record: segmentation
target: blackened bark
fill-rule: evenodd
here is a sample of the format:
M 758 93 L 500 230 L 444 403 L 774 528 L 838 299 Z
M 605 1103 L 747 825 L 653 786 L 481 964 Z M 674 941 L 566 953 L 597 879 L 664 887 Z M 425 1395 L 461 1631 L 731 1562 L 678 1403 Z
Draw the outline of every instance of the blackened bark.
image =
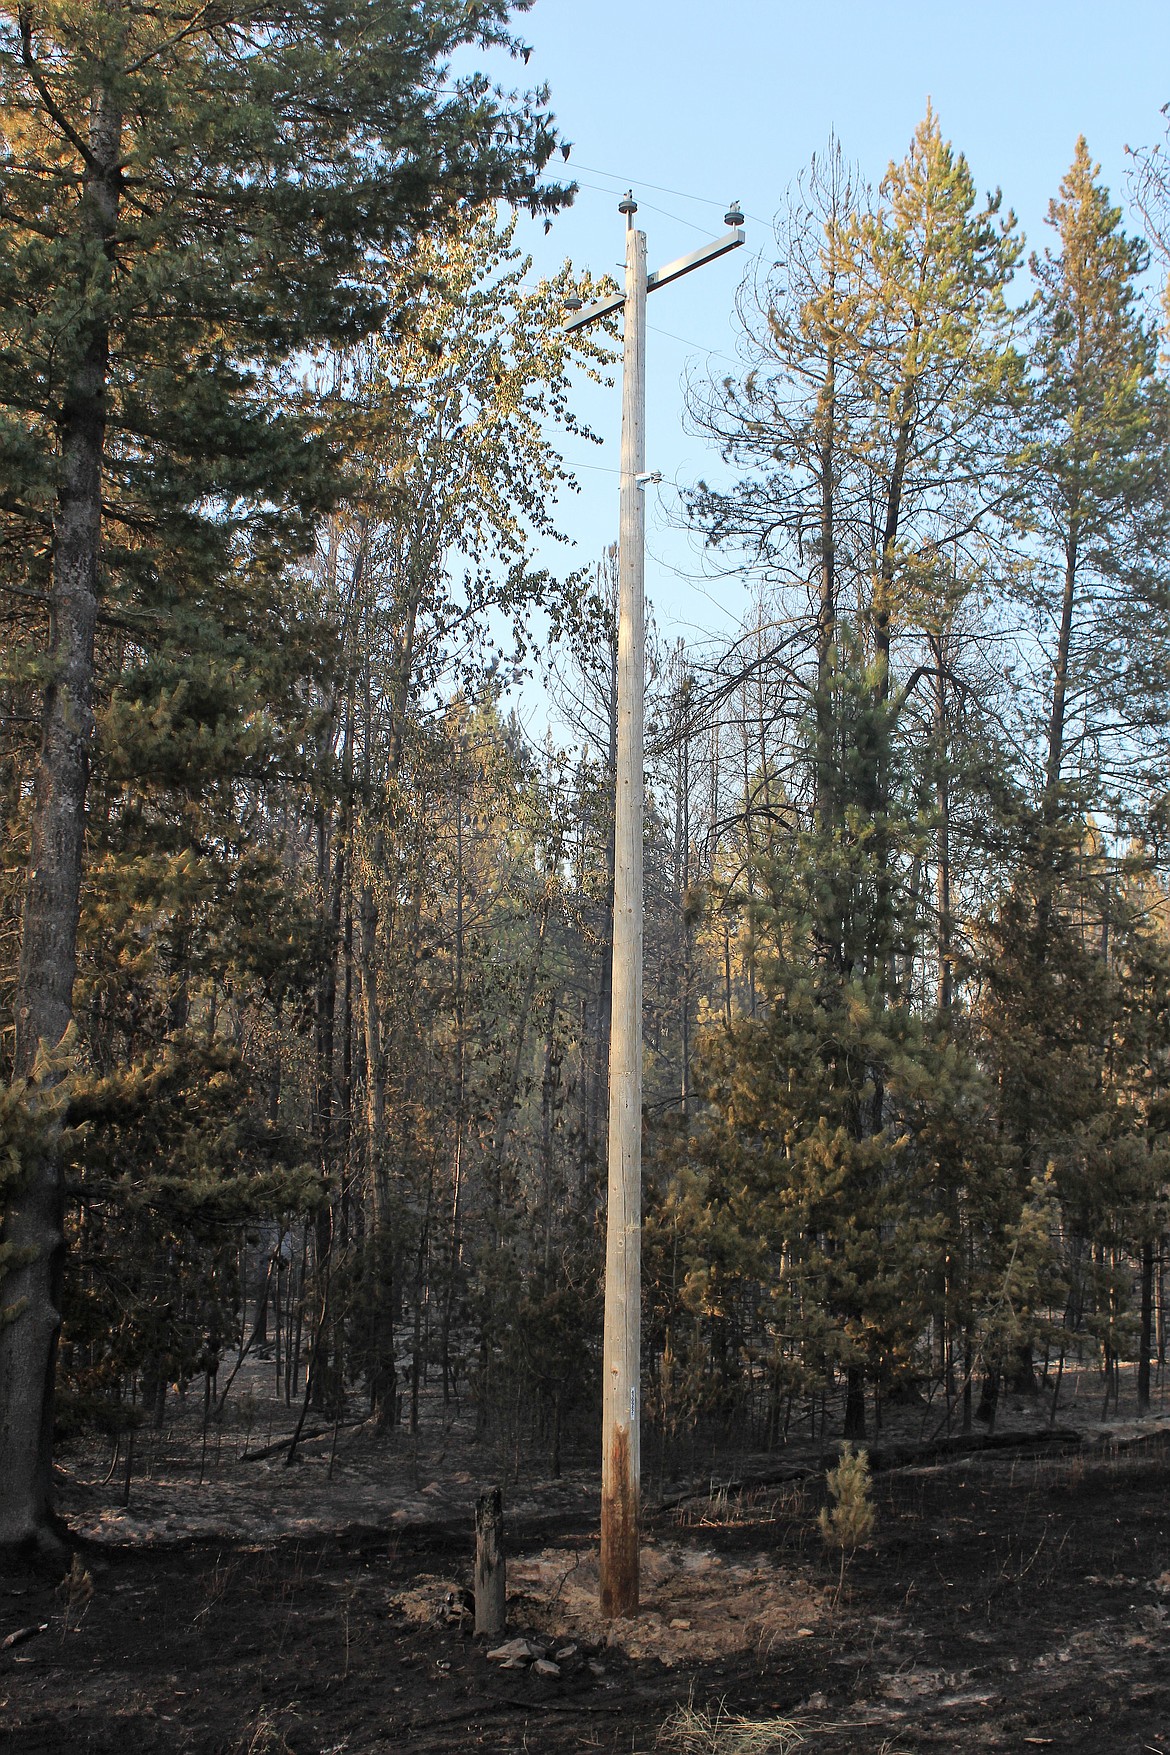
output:
M 1074 513 L 1066 545 L 1065 569 L 1056 656 L 1053 667 L 1053 690 L 1050 711 L 1045 769 L 1044 802 L 1046 822 L 1050 824 L 1056 821 L 1065 739 L 1065 726 L 1071 659 L 1071 637 L 1073 628 L 1079 556 L 1079 529 Z
M 864 1388 L 864 1372 L 860 1367 L 852 1366 L 847 1369 L 847 1385 L 843 1436 L 850 1440 L 860 1440 L 866 1437 L 866 1414 Z
M 393 1248 L 388 1179 L 384 1157 L 386 1074 L 383 1024 L 377 982 L 378 907 L 371 880 L 360 886 L 357 954 L 366 1072 L 366 1165 L 370 1220 L 370 1269 L 372 1280 L 369 1379 L 371 1411 L 382 1423 L 394 1423 L 397 1405 L 393 1328 Z M 374 837 L 372 863 L 377 870 L 385 863 L 384 839 L 380 831 Z
M 975 1414 L 975 1419 L 986 1424 L 989 1432 L 994 1429 L 995 1420 L 999 1396 L 999 1373 L 991 1370 L 984 1378 L 978 1407 Z
M 323 806 L 318 823 L 318 887 L 328 954 L 317 983 L 315 1029 L 314 1130 L 317 1136 L 320 1172 L 324 1198 L 315 1219 L 315 1267 L 319 1284 L 329 1279 L 337 1202 L 334 1170 L 334 1074 L 337 985 L 337 948 L 341 931 L 342 897 L 345 879 L 345 835 L 338 834 L 335 856 L 330 867 L 331 818 Z M 341 1362 L 331 1355 L 328 1336 L 317 1339 L 318 1367 L 314 1377 L 312 1405 L 315 1411 L 333 1413 L 339 1403 Z
M 836 345 L 831 342 L 827 353 L 825 381 L 820 400 L 821 435 L 819 465 L 821 500 L 820 522 L 821 572 L 817 622 L 817 679 L 816 690 L 815 811 L 819 828 L 836 827 L 836 800 L 835 723 L 832 674 L 836 629 L 835 475 Z M 832 924 L 835 945 L 839 929 L 835 920 Z
M 946 661 L 942 636 L 930 636 L 929 645 L 935 669 L 935 711 L 934 736 L 936 830 L 936 913 L 937 1007 L 943 1016 L 950 1012 L 953 999 L 954 964 L 951 883 L 951 858 L 947 680 Z
M 1148 1413 L 1151 1401 L 1151 1357 L 1153 1341 L 1154 1292 L 1154 1247 L 1152 1241 L 1144 1241 L 1141 1250 L 1140 1305 L 1140 1326 L 1137 1383 L 1138 1413 Z
M 913 431 L 913 379 L 903 390 L 903 411 L 897 439 L 888 495 L 873 613 L 874 644 L 878 670 L 869 769 L 865 776 L 865 804 L 873 823 L 872 854 L 874 870 L 874 904 L 868 952 L 870 972 L 879 975 L 888 964 L 893 938 L 893 879 L 890 867 L 889 822 L 890 798 L 890 705 L 891 619 L 904 488 Z M 881 1129 L 881 1103 L 875 1105 L 875 1132 Z

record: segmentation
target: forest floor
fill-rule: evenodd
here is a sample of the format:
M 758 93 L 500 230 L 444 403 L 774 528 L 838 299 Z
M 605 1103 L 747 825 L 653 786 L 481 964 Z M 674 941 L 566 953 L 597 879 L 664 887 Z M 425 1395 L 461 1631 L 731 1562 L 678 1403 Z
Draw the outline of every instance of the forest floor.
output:
M 873 1444 L 876 1530 L 847 1567 L 843 1590 L 816 1528 L 826 1457 L 806 1441 L 726 1466 L 722 1482 L 676 1483 L 649 1502 L 642 1559 L 642 1614 L 608 1625 L 597 1618 L 596 1481 L 586 1470 L 508 1483 L 508 1638 L 527 1637 L 527 1658 L 505 1669 L 471 1633 L 460 1603 L 471 1573 L 473 1500 L 493 1471 L 459 1421 L 417 1443 L 354 1425 L 310 1439 L 291 1468 L 269 1445 L 295 1422 L 283 1404 L 249 1413 L 203 1445 L 200 1409 L 183 1410 L 156 1440 L 142 1432 L 128 1506 L 123 1475 L 93 1443 L 73 1446 L 61 1472 L 61 1506 L 83 1546 L 70 1579 L 0 1578 L 0 1727 L 5 1755 L 48 1755 L 64 1749 L 132 1755 L 363 1755 L 394 1751 L 680 1751 L 682 1755 L 872 1755 L 1043 1748 L 1083 1755 L 1170 1753 L 1170 1414 L 1101 1424 L 1091 1372 L 1083 1401 L 1072 1397 L 1050 1431 L 1044 1409 L 1026 1401 L 1003 1407 L 994 1445 L 940 1450 L 923 1419 L 906 1413 Z

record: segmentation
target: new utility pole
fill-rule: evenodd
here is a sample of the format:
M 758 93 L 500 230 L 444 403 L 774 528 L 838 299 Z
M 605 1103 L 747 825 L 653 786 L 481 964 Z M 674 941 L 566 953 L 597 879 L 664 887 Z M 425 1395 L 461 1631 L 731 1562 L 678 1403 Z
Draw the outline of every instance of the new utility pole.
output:
M 625 290 L 580 309 L 563 327 L 572 332 L 619 309 L 624 309 L 622 428 L 621 432 L 617 740 L 612 1002 L 609 1075 L 608 1192 L 603 1354 L 603 1434 L 600 1573 L 601 1612 L 609 1618 L 635 1614 L 639 1598 L 641 1189 L 643 891 L 644 559 L 645 487 L 654 479 L 645 469 L 645 304 L 647 294 L 744 243 L 743 216 L 734 202 L 726 215 L 727 234 L 648 275 L 645 234 L 632 225 L 637 205 L 629 191 L 618 208 L 627 218 Z

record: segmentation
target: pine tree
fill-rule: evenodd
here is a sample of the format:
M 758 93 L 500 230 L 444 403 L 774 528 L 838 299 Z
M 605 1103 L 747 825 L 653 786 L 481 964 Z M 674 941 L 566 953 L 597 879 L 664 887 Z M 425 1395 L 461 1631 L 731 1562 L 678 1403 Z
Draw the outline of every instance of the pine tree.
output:
M 536 180 L 555 143 L 543 97 L 502 105 L 476 77 L 442 88 L 444 57 L 464 42 L 512 47 L 506 0 L 467 9 L 395 0 L 342 8 L 311 1 L 191 9 L 179 0 L 146 7 L 133 0 L 50 0 L 0 10 L 0 90 L 5 201 L 0 226 L 0 452 L 4 462 L 6 546 L 22 555 L 27 586 L 47 602 L 42 731 L 29 831 L 13 1072 L 29 1077 L 41 1043 L 60 1044 L 71 1019 L 88 774 L 93 740 L 95 639 L 99 618 L 165 615 L 188 581 L 222 572 L 242 541 L 264 562 L 305 540 L 307 518 L 335 493 L 336 462 L 328 436 L 288 394 L 286 363 L 298 352 L 359 339 L 379 322 L 385 303 L 366 270 L 461 201 L 506 196 L 549 208 L 562 197 Z M 7 1483 L 0 1529 L 5 1545 L 50 1540 L 52 1380 L 62 1257 L 61 1168 L 49 1151 L 30 1165 L 6 1207 L 4 1237 L 16 1252 L 7 1290 L 16 1313 L 0 1331 L 0 1469 Z
M 1013 215 L 1001 217 L 998 193 L 979 203 L 970 166 L 943 137 L 937 117 L 928 109 L 903 160 L 889 166 L 873 211 L 851 215 L 842 241 L 858 288 L 847 344 L 868 401 L 857 462 L 869 483 L 869 522 L 861 554 L 871 576 L 864 626 L 874 669 L 872 726 L 864 740 L 857 804 L 873 821 L 874 917 L 867 948 L 869 968 L 876 969 L 896 950 L 888 817 L 894 803 L 896 719 L 913 685 L 928 666 L 911 669 L 901 688 L 893 665 L 895 640 L 945 625 L 957 608 L 957 569 L 952 573 L 950 615 L 938 616 L 942 556 L 986 532 L 1004 487 L 1001 469 L 1018 361 L 1004 293 L 1020 256 Z
M 1124 1005 L 1114 960 L 1126 938 L 1112 858 L 1087 813 L 1100 809 L 1111 833 L 1143 821 L 1161 789 L 1160 733 L 1166 707 L 1164 620 L 1166 508 L 1163 483 L 1164 391 L 1155 377 L 1156 336 L 1142 309 L 1140 278 L 1147 260 L 1143 243 L 1127 237 L 1082 138 L 1048 216 L 1055 244 L 1030 259 L 1038 290 L 1032 325 L 1023 449 L 1016 460 L 1014 505 L 1024 546 L 1019 588 L 1034 618 L 1039 654 L 1028 653 L 1031 678 L 1022 706 L 1036 774 L 1008 809 L 1005 850 L 1015 867 L 979 935 L 986 1051 L 996 1079 L 999 1122 L 1014 1151 L 1016 1199 L 1025 1202 L 1029 1184 L 1053 1165 L 1069 1242 L 1070 1315 L 1074 1326 L 1106 1322 L 1106 1351 L 1116 1355 L 1118 1288 L 1101 1265 L 1120 1244 L 1117 1215 L 1129 1129 L 1119 1125 L 1118 1089 L 1109 1051 Z M 1010 1367 L 1022 1385 L 1032 1378 L 1027 1335 Z
M 729 455 L 756 463 L 759 475 L 726 494 L 700 494 L 695 508 L 719 541 L 751 540 L 793 603 L 802 571 L 817 588 L 814 619 L 776 638 L 776 671 L 784 704 L 772 712 L 809 726 L 784 757 L 791 780 L 767 846 L 747 849 L 747 914 L 768 1010 L 733 1027 L 734 1045 L 712 1036 L 713 1098 L 733 1134 L 784 1135 L 789 1145 L 778 1161 L 765 1152 L 779 1200 L 800 1209 L 773 1230 L 772 1242 L 806 1279 L 799 1298 L 828 1324 L 821 1349 L 848 1374 L 847 1437 L 864 1435 L 864 1373 L 906 1371 L 924 1315 L 924 1288 L 908 1265 L 941 1215 L 931 1213 L 925 1157 L 912 1142 L 932 1110 L 915 1102 L 928 1067 L 939 1069 L 938 1109 L 958 1098 L 941 1071 L 947 1053 L 911 1013 L 924 825 L 929 821 L 910 750 L 923 680 L 946 674 L 945 636 L 980 572 L 954 567 L 945 591 L 943 556 L 973 545 L 998 512 L 1018 365 L 1004 292 L 1020 253 L 1013 221 L 995 196 L 980 204 L 970 170 L 928 112 L 901 164 L 891 164 L 875 197 L 859 198 L 835 159 L 816 182 L 821 213 L 797 260 L 796 287 L 769 306 L 757 370 L 716 398 L 714 424 Z M 733 1066 L 740 1057 L 755 1069 L 759 1092 L 748 1104 Z M 800 643 L 816 658 L 802 702 Z
M 1162 460 L 1165 440 L 1165 395 L 1156 375 L 1156 335 L 1142 308 L 1140 280 L 1149 256 L 1143 243 L 1126 235 L 1082 138 L 1047 217 L 1057 243 L 1030 260 L 1039 289 L 1032 340 L 1028 449 L 1020 460 L 1020 518 L 1037 547 L 1029 600 L 1041 615 L 1050 691 L 1042 704 L 1042 810 L 1051 831 L 1077 813 L 1081 785 L 1091 799 L 1099 779 L 1140 814 L 1144 775 L 1134 768 L 1131 730 L 1164 711 L 1165 682 L 1159 663 L 1167 518 Z

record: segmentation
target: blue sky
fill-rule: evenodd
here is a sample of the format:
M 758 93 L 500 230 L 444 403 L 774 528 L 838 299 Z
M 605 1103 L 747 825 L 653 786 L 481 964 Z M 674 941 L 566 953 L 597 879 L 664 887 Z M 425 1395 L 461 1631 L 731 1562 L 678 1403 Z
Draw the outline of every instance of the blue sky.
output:
M 738 196 L 748 215 L 748 247 L 653 295 L 648 306 L 648 463 L 670 482 L 718 472 L 711 454 L 683 429 L 681 380 L 687 368 L 732 366 L 734 291 L 751 255 L 771 250 L 770 222 L 792 182 L 834 131 L 864 176 L 876 182 L 890 159 L 902 156 L 930 98 L 946 135 L 967 157 L 980 189 L 999 187 L 1023 224 L 1030 246 L 1042 244 L 1046 207 L 1083 131 L 1117 200 L 1126 201 L 1126 147 L 1163 138 L 1162 104 L 1170 100 L 1170 4 L 1121 0 L 1112 8 L 1079 0 L 971 0 L 963 10 L 916 0 L 850 0 L 796 6 L 776 0 L 539 0 L 519 22 L 534 51 L 528 69 L 508 67 L 505 77 L 548 81 L 562 134 L 574 143 L 569 168 L 583 184 L 574 207 L 556 221 L 550 235 L 526 221 L 518 239 L 546 272 L 569 256 L 576 265 L 616 272 L 624 243 L 616 201 L 628 182 L 638 196 L 652 267 L 721 232 L 725 202 Z M 678 499 L 665 484 L 648 520 L 647 590 L 662 631 L 694 638 L 727 625 L 745 605 L 738 584 L 702 582 L 702 552 L 666 515 Z M 606 437 L 603 448 L 569 448 L 583 490 L 560 510 L 578 559 L 591 560 L 616 536 L 619 394 L 581 386 L 580 409 Z

